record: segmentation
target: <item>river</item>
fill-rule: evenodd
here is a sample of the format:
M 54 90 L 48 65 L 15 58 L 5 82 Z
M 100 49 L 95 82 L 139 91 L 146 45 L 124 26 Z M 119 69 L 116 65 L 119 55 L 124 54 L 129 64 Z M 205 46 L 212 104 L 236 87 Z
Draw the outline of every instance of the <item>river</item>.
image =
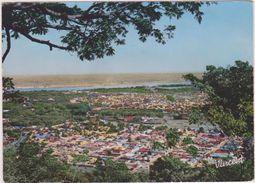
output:
M 101 88 L 118 88 L 137 87 L 148 87 L 153 88 L 151 87 L 170 89 L 170 88 L 173 89 L 179 88 L 189 87 L 191 86 L 183 86 L 163 87 L 159 87 L 159 85 L 172 85 L 181 84 L 185 84 L 189 85 L 191 83 L 189 82 L 160 82 L 162 83 L 156 82 L 152 82 L 154 83 L 135 84 L 124 84 L 104 86 L 84 86 L 74 87 L 70 86 L 64 87 L 56 87 L 42 88 L 44 87 L 36 88 L 21 88 L 17 87 L 16 90 L 20 90 L 18 91 L 23 92 L 42 91 L 74 91 L 87 90 L 91 90 Z

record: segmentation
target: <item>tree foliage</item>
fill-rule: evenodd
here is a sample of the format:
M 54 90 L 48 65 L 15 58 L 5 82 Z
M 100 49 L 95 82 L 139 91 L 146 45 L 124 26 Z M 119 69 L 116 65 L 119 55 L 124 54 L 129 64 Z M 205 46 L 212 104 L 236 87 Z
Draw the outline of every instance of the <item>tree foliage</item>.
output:
M 195 156 L 197 155 L 198 151 L 198 149 L 193 145 L 189 145 L 186 149 L 187 152 L 194 157 Z
M 254 167 L 252 160 L 245 160 L 242 164 L 238 164 L 230 166 L 218 168 L 216 172 L 216 174 L 217 180 L 224 181 L 252 181 L 250 180 L 254 179 L 254 170 L 253 165 Z
M 75 163 L 84 162 L 88 160 L 89 159 L 87 154 L 86 153 L 79 155 L 75 155 L 72 162 Z
M 175 26 L 170 23 L 161 28 L 157 26 L 157 22 L 164 17 L 171 19 L 179 19 L 187 12 L 192 14 L 196 20 L 200 23 L 202 19 L 203 13 L 200 8 L 205 3 L 199 2 L 135 2 L 131 3 L 123 2 L 101 2 L 87 3 L 88 7 L 84 9 L 77 6 L 71 7 L 63 3 L 4 3 L 2 7 L 2 28 L 3 32 L 2 36 L 6 37 L 7 47 L 6 51 L 3 56 L 3 62 L 11 49 L 11 38 L 16 39 L 23 36 L 33 42 L 49 46 L 50 50 L 54 48 L 76 53 L 81 60 L 93 60 L 97 58 L 102 58 L 106 55 L 109 56 L 114 54 L 116 46 L 125 44 L 125 39 L 130 27 L 134 28 L 137 32 L 139 38 L 142 42 L 146 41 L 148 37 L 153 37 L 157 43 L 165 44 L 167 39 L 173 37 Z M 47 35 L 51 30 L 61 32 L 61 36 L 59 42 L 53 44 L 53 41 L 39 38 L 42 35 Z
M 150 166 L 150 179 L 151 181 L 160 182 L 174 182 L 187 181 L 191 181 L 191 177 L 194 175 L 189 171 L 191 170 L 189 165 L 186 163 L 184 163 L 178 159 L 170 156 L 166 156 L 168 157 L 160 158 L 154 162 L 154 164 Z
M 193 182 L 199 182 L 230 181 L 251 181 L 254 177 L 253 165 L 252 160 L 247 160 L 242 164 L 238 164 L 224 167 L 216 168 L 215 165 L 210 165 L 206 162 L 203 162 L 203 166 L 194 168 L 183 162 L 177 158 L 170 156 L 165 156 L 167 157 L 160 158 L 154 162 L 154 164 L 150 166 L 150 181 L 159 182 L 178 182 L 182 181 Z
M 167 142 L 169 147 L 172 147 L 176 145 L 180 139 L 180 135 L 176 128 L 170 128 L 167 132 L 166 136 Z
M 126 164 L 123 162 L 118 161 L 114 161 L 110 158 L 109 158 L 105 160 L 98 159 L 96 163 L 96 169 L 94 173 L 94 178 L 93 182 L 148 182 L 149 180 L 149 176 L 147 172 L 140 171 L 138 172 L 131 173 L 128 168 Z
M 184 78 L 191 81 L 193 85 L 201 90 L 207 94 L 209 98 L 209 103 L 203 110 L 205 114 L 209 121 L 220 126 L 224 132 L 228 135 L 232 136 L 236 135 L 243 136 L 253 136 L 253 72 L 253 68 L 248 62 L 236 61 L 234 66 L 230 66 L 226 68 L 221 67 L 209 66 L 206 67 L 206 71 L 203 75 L 201 80 L 192 74 L 188 74 L 184 76 Z
M 70 109 L 72 114 L 75 115 L 83 115 L 85 116 L 86 114 L 90 109 L 89 105 L 85 103 L 81 103 L 83 104 L 69 104 L 68 103 L 67 108 Z
M 182 144 L 188 145 L 189 144 L 193 144 L 194 143 L 192 139 L 189 137 L 185 137 L 182 142 L 184 143 Z
M 192 110 L 189 115 L 188 118 L 189 123 L 192 124 L 199 124 L 202 117 L 201 112 L 199 109 L 192 109 Z
M 171 95 L 167 95 L 166 98 L 168 101 L 173 102 L 175 101 L 175 98 Z
M 155 150 L 160 150 L 165 149 L 164 145 L 161 143 L 157 141 L 154 141 L 153 144 L 152 149 Z
M 29 143 L 24 143 L 19 147 L 17 153 L 11 150 L 4 150 L 4 180 L 7 182 L 22 182 L 26 183 L 49 182 L 55 181 L 59 182 L 64 181 L 71 181 L 73 178 L 73 171 L 67 165 L 60 162 L 54 157 L 50 155 L 52 151 L 49 150 L 41 153 L 42 148 L 39 144 Z
M 22 99 L 20 92 L 15 90 L 15 85 L 14 87 L 13 79 L 9 77 L 4 77 L 2 78 L 3 86 L 2 88 L 3 92 L 3 100 L 11 101 L 18 102 L 16 101 L 21 101 Z
M 207 120 L 214 124 L 219 126 L 224 132 L 226 134 L 230 136 L 239 136 L 243 138 L 244 156 L 245 160 L 243 164 L 236 165 L 228 167 L 220 168 L 217 171 L 217 179 L 223 181 L 233 181 L 250 180 L 254 178 L 254 166 L 253 159 L 254 161 L 253 128 L 253 67 L 248 62 L 236 61 L 235 65 L 225 68 L 221 67 L 209 66 L 206 67 L 206 71 L 203 75 L 201 80 L 192 74 L 185 75 L 184 78 L 191 81 L 193 85 L 208 95 L 209 99 L 208 98 L 209 103 L 202 108 L 203 113 Z
M 132 178 L 132 177 L 125 163 L 123 162 L 116 162 L 111 159 L 107 159 L 103 162 L 98 162 L 96 169 L 96 170 L 98 174 L 95 178 L 96 178 L 95 182 L 130 182 Z

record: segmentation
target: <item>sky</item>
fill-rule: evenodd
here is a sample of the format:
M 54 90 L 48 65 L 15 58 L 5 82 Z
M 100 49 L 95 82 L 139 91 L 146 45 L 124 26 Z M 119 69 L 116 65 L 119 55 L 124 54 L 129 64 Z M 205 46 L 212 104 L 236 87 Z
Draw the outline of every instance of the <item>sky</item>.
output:
M 12 45 L 11 50 L 3 65 L 3 75 L 37 75 L 60 74 L 85 74 L 116 73 L 162 73 L 185 72 L 204 72 L 206 65 L 224 66 L 233 65 L 235 60 L 249 61 L 252 65 L 252 49 L 252 3 L 248 2 L 219 2 L 217 5 L 205 6 L 202 9 L 204 13 L 201 25 L 189 14 L 185 14 L 181 19 L 172 21 L 176 27 L 174 34 L 174 38 L 167 41 L 165 45 L 160 44 L 151 39 L 144 43 L 138 40 L 138 36 L 134 30 L 130 30 L 124 46 L 118 46 L 115 51 L 115 55 L 95 60 L 91 62 L 79 60 L 75 53 L 69 53 L 62 50 L 54 49 L 50 52 L 48 46 L 30 42 L 25 38 L 21 38 L 17 40 L 12 40 Z M 54 34 L 50 34 L 47 39 L 55 40 L 58 35 Z M 168 20 L 162 20 L 159 24 L 164 24 Z

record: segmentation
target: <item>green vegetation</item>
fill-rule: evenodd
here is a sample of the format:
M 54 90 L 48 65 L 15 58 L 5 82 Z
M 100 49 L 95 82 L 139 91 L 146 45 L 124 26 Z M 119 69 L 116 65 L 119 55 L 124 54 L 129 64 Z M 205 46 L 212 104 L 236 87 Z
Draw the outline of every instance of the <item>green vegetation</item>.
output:
M 158 85 L 158 87 L 189 87 L 193 85 L 190 84 L 165 84 L 161 85 Z
M 174 93 L 189 92 L 194 92 L 199 91 L 195 88 L 175 88 L 171 89 L 170 87 L 169 89 L 163 88 L 157 88 L 156 91 L 160 93 L 167 93 L 171 94 Z
M 204 109 L 205 115 L 209 121 L 213 122 L 220 126 L 223 131 L 228 135 L 232 136 L 236 135 L 243 136 L 245 133 L 245 136 L 253 136 L 253 72 L 253 68 L 248 62 L 236 61 L 234 66 L 230 66 L 226 68 L 211 66 L 206 66 L 206 72 L 203 74 L 202 79 L 198 79 L 198 78 L 191 74 L 185 75 L 184 78 L 191 81 L 195 87 L 206 93 L 209 97 L 208 101 L 211 101 Z
M 33 100 L 40 101 L 44 101 L 49 103 L 53 103 L 57 102 L 60 103 L 64 103 L 68 102 L 69 104 L 69 100 L 78 97 L 85 97 L 87 96 L 86 93 L 72 93 L 65 94 L 65 92 L 57 91 L 30 91 L 28 92 L 21 92 L 21 93 L 24 97 L 29 98 L 33 101 Z M 55 100 L 54 101 L 50 101 L 47 99 L 51 98 Z
M 189 144 L 193 144 L 194 143 L 192 139 L 189 137 L 185 137 L 182 142 L 184 143 L 182 144 L 188 145 Z
M 244 156 L 245 160 L 243 164 L 229 167 L 220 168 L 218 174 L 219 180 L 223 181 L 236 180 L 251 180 L 254 176 L 254 149 L 253 151 L 254 144 L 252 143 L 254 134 L 253 129 L 253 66 L 248 63 L 249 62 L 236 61 L 234 65 L 226 68 L 211 66 L 206 66 L 206 71 L 203 75 L 201 80 L 192 74 L 188 74 L 184 76 L 185 79 L 191 81 L 194 86 L 208 95 L 209 99 L 208 98 L 209 103 L 201 109 L 201 115 L 209 121 L 219 126 L 227 136 L 238 136 L 243 137 L 244 151 Z M 195 117 L 192 122 L 195 123 L 199 122 L 198 117 Z M 221 171 L 225 173 L 220 173 Z
M 247 160 L 246 160 L 241 164 L 234 165 L 226 167 L 222 167 L 217 169 L 217 180 L 224 181 L 252 181 L 250 180 L 254 179 L 254 171 L 253 166 L 254 168 L 253 160 L 249 159 Z
M 109 122 L 106 126 L 110 127 L 110 129 L 106 132 L 109 133 L 114 133 L 119 132 L 118 127 L 115 125 Z
M 170 128 L 167 133 L 166 137 L 167 141 L 169 147 L 173 147 L 174 146 L 178 143 L 180 139 L 180 135 L 176 128 Z
M 72 160 L 73 163 L 84 162 L 88 160 L 89 159 L 87 154 L 83 153 L 85 154 L 77 155 L 76 154 L 73 158 L 73 162 Z
M 135 173 L 131 173 L 124 162 L 113 161 L 113 160 L 109 158 L 104 161 L 100 160 L 97 160 L 97 164 L 94 178 L 93 182 L 134 182 L 149 181 L 149 179 L 148 174 L 147 174 L 143 172 Z
M 197 155 L 198 151 L 198 150 L 195 146 L 191 145 L 189 145 L 186 149 L 187 152 L 194 157 L 195 156 Z
M 4 178 L 5 182 L 15 182 L 34 183 L 42 181 L 71 182 L 129 182 L 156 181 L 158 182 L 163 181 L 167 182 L 174 181 L 238 181 L 251 180 L 254 172 L 250 171 L 253 165 L 251 160 L 244 161 L 244 164 L 238 164 L 231 166 L 220 168 L 215 168 L 215 166 L 206 164 L 200 168 L 192 168 L 186 163 L 184 163 L 178 159 L 170 156 L 158 159 L 154 164 L 150 166 L 149 176 L 146 172 L 132 173 L 130 172 L 124 162 L 119 162 L 108 159 L 104 161 L 100 160 L 97 161 L 96 170 L 90 173 L 81 172 L 77 169 L 72 169 L 66 164 L 60 162 L 50 155 L 52 151 L 46 151 L 38 156 L 38 153 L 41 152 L 42 147 L 37 144 L 23 143 L 19 148 L 17 152 L 10 150 L 4 150 Z M 77 158 L 82 161 L 87 158 L 81 158 Z M 245 172 L 240 172 L 241 169 Z
M 154 142 L 153 143 L 152 149 L 155 150 L 160 150 L 165 149 L 164 145 L 161 143 L 156 141 Z
M 148 93 L 152 92 L 151 90 L 145 87 L 141 86 L 136 86 L 138 87 L 134 87 L 118 88 L 103 88 L 93 89 L 92 91 L 97 92 L 101 92 L 105 93 L 110 92 L 116 93 L 114 92 L 121 92 L 136 93 Z
M 13 125 L 25 125 L 23 126 L 32 125 L 37 125 L 50 126 L 55 124 L 62 123 L 66 121 L 66 119 L 71 118 L 70 112 L 68 111 L 64 105 L 58 104 L 51 104 L 44 102 L 38 102 L 33 104 L 33 108 L 24 107 L 22 104 L 8 103 L 4 103 L 4 108 L 6 108 L 10 110 L 10 112 L 5 115 L 5 117 L 10 119 L 10 123 Z
M 25 99 L 25 102 L 19 102 L 11 101 L 3 103 L 3 109 L 10 110 L 8 113 L 4 113 L 4 117 L 9 119 L 11 125 L 19 125 L 26 126 L 30 125 L 45 126 L 49 126 L 57 124 L 62 123 L 69 119 L 69 120 L 84 121 L 86 116 L 86 112 L 89 111 L 89 107 L 87 103 L 74 104 L 70 104 L 69 101 L 71 99 L 79 96 L 86 97 L 86 94 L 65 94 L 62 92 L 24 92 L 22 94 Z
M 150 166 L 150 171 L 149 175 L 150 177 L 150 181 L 157 182 L 172 182 L 187 181 L 191 180 L 190 167 L 187 163 L 184 163 L 178 159 L 170 156 L 166 156 L 168 157 L 160 158 L 154 162 L 154 164 Z
M 215 165 L 209 165 L 205 161 L 203 167 L 198 168 L 194 168 L 190 167 L 187 163 L 184 163 L 177 158 L 170 156 L 160 158 L 156 161 L 150 167 L 150 181 L 157 182 L 178 182 L 183 181 L 192 182 L 196 181 L 200 182 L 204 182 L 211 181 L 209 182 L 220 181 L 248 181 L 253 179 L 253 169 L 252 160 L 247 160 L 242 164 L 238 164 L 226 167 L 216 168 Z M 245 171 L 241 172 L 240 170 Z
M 117 92 L 130 93 L 153 93 L 153 90 L 150 89 L 143 86 L 138 86 L 136 87 L 117 88 L 102 88 L 94 89 L 91 91 L 97 92 L 108 93 L 113 92 L 113 93 Z M 168 94 L 183 92 L 194 92 L 198 90 L 192 87 L 188 88 L 182 87 L 184 88 L 156 88 L 155 90 L 160 93 L 170 93 Z
M 167 126 L 163 125 L 162 126 L 158 126 L 154 129 L 157 130 L 162 131 L 163 130 L 167 130 L 169 128 Z
M 108 109 L 102 110 L 97 113 L 101 116 L 112 116 L 116 117 L 121 116 L 141 116 L 158 117 L 163 117 L 163 112 L 162 110 L 150 109 L 138 109 L 129 108 L 125 109 L 113 109 L 115 110 Z
M 113 92 L 113 93 L 117 92 L 130 93 L 150 93 L 154 92 L 150 89 L 144 86 L 138 86 L 136 87 L 115 88 L 100 88 L 94 89 L 91 91 L 97 92 L 108 93 Z M 169 88 L 158 88 L 154 89 L 158 92 L 163 93 L 168 93 L 185 92 L 191 92 L 196 90 L 193 88 L 184 88 L 186 87 L 180 88 L 171 88 L 171 87 Z M 159 85 L 160 87 L 164 86 L 165 87 L 173 86 L 172 87 L 180 86 L 178 84 L 174 84 L 172 85 Z M 183 86 L 191 86 L 189 85 L 180 85 Z
M 22 101 L 22 96 L 20 92 L 15 90 L 14 84 L 12 80 L 13 80 L 13 78 L 7 77 L 2 77 L 2 81 L 3 85 L 2 89 L 3 93 L 3 100 L 7 100 L 11 101 L 18 102 Z
M 69 104 L 68 103 L 67 108 L 70 109 L 72 114 L 75 115 L 86 115 L 86 114 L 90 109 L 88 105 L 88 104 L 83 103 L 81 104 Z
M 89 105 L 85 103 L 80 103 L 82 104 L 69 104 L 68 103 L 67 108 L 72 111 L 70 111 L 73 119 L 79 121 L 84 121 L 86 118 L 86 114 L 90 109 Z
M 150 129 L 152 129 L 152 126 L 148 125 L 140 124 L 138 130 L 139 131 L 144 131 Z
M 96 178 L 96 182 L 127 182 L 131 181 L 132 177 L 125 163 L 123 162 L 117 162 L 113 161 L 110 159 L 106 159 L 104 162 L 104 167 L 102 164 L 103 162 L 98 163 L 97 167 L 96 168 L 98 172 L 98 174 Z
M 168 101 L 174 102 L 175 100 L 175 98 L 173 96 L 169 95 L 167 95 L 166 98 Z
M 226 157 L 220 158 L 224 161 L 227 161 L 233 159 L 233 158 L 229 155 Z
M 40 154 L 42 148 L 38 144 L 22 143 L 17 153 L 11 150 L 4 150 L 4 178 L 5 182 L 15 182 L 32 183 L 43 182 L 41 181 L 48 182 L 59 182 L 66 181 L 64 182 L 77 181 L 82 181 L 72 176 L 74 175 L 74 171 L 67 165 L 58 161 L 55 157 L 51 156 L 51 152 L 50 150 Z M 87 180 L 83 175 L 83 181 Z
M 190 112 L 188 120 L 190 124 L 199 124 L 201 119 L 202 119 L 202 115 L 200 110 L 198 109 L 192 109 L 191 114 Z
M 119 122 L 117 126 L 118 126 L 118 130 L 120 131 L 124 130 L 125 126 L 125 124 L 121 122 Z
M 17 129 L 15 130 L 16 129 L 12 130 L 4 130 L 3 133 L 8 133 L 6 134 L 10 137 L 13 137 L 17 139 L 20 137 L 21 133 L 21 131 Z

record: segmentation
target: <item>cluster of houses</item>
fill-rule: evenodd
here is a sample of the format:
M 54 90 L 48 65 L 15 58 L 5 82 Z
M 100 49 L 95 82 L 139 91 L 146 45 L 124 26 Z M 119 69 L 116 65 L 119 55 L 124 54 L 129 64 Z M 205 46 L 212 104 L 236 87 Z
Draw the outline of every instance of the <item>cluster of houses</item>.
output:
M 45 149 L 52 149 L 53 151 L 52 155 L 56 156 L 59 160 L 82 167 L 95 167 L 97 159 L 105 160 L 103 159 L 111 158 L 115 161 L 121 161 L 125 162 L 129 169 L 134 172 L 148 170 L 155 160 L 161 157 L 171 155 L 179 158 L 183 161 L 188 163 L 192 166 L 202 166 L 202 160 L 206 160 L 210 163 L 220 158 L 225 157 L 225 153 L 232 158 L 238 155 L 242 147 L 239 141 L 235 139 L 230 140 L 223 134 L 215 131 L 201 132 L 195 129 L 177 129 L 181 135 L 181 139 L 177 145 L 171 148 L 167 147 L 166 133 L 166 129 L 159 129 L 155 127 L 141 131 L 138 130 L 138 124 L 133 124 L 126 127 L 121 131 L 114 133 L 108 133 L 109 127 L 103 126 L 95 127 L 95 130 L 88 130 L 79 124 L 80 130 L 77 130 L 77 124 L 70 122 L 66 124 L 56 125 L 50 128 L 42 128 L 38 130 L 33 130 L 29 140 L 45 144 Z M 193 145 L 197 147 L 198 153 L 194 156 L 190 155 L 185 149 L 186 145 L 181 142 L 186 137 L 190 137 L 193 141 Z M 83 155 L 87 157 L 81 161 L 74 161 L 75 156 L 81 156 Z M 155 148 L 154 146 L 155 142 L 162 144 L 162 148 Z
M 167 151 L 152 151 L 151 147 L 153 141 L 158 141 L 165 144 L 164 132 L 160 131 L 147 130 L 143 133 L 137 131 L 138 126 L 134 126 L 125 129 L 118 133 L 107 133 L 108 127 L 103 126 L 99 129 L 97 126 L 97 130 L 88 130 L 84 129 L 78 132 L 74 130 L 76 125 L 69 123 L 68 124 L 56 125 L 50 128 L 42 128 L 39 130 L 33 130 L 29 140 L 30 141 L 46 144 L 44 148 L 53 150 L 52 156 L 53 155 L 59 158 L 59 160 L 65 161 L 72 164 L 75 156 L 80 155 L 87 151 L 88 160 L 84 162 L 76 162 L 76 166 L 94 167 L 97 159 L 105 159 L 110 157 L 117 161 L 124 161 L 132 171 L 136 171 L 140 169 L 148 169 L 151 161 L 152 161 L 163 155 L 167 155 Z
M 85 97 L 76 97 L 74 98 L 69 100 L 69 101 L 71 104 L 75 104 L 83 102 L 88 102 L 88 99 Z
M 173 111 L 175 112 L 179 112 L 185 114 L 189 112 L 192 108 L 194 108 L 202 106 L 206 104 L 205 98 L 203 97 L 199 98 L 195 99 L 197 100 L 189 99 L 180 99 L 175 102 L 175 106 Z M 170 112 L 172 111 L 167 111 Z
M 159 93 L 101 93 L 99 94 L 94 94 L 91 101 L 91 105 L 94 106 L 94 110 L 109 109 L 131 108 L 140 109 L 158 109 L 162 110 L 166 112 L 175 112 L 173 111 L 182 112 L 186 112 L 192 108 L 192 107 L 196 107 L 205 104 L 205 96 L 203 95 L 199 95 L 195 98 L 184 98 L 186 99 L 180 98 L 181 99 L 177 98 L 176 99 L 175 101 L 171 101 L 167 100 L 167 98 L 165 94 Z
M 107 126 L 109 120 L 105 119 L 99 119 L 97 112 L 103 109 L 121 109 L 125 108 L 140 109 L 160 109 L 166 113 L 177 112 L 187 113 L 193 107 L 204 105 L 206 100 L 203 94 L 195 97 L 175 97 L 175 101 L 167 100 L 166 94 L 160 93 L 102 93 L 90 92 L 88 97 L 77 97 L 69 100 L 69 103 L 74 104 L 87 102 L 92 107 L 91 111 L 87 112 L 88 121 L 82 122 L 68 122 L 54 126 L 41 128 L 37 127 L 22 127 L 21 131 L 29 132 L 30 135 L 28 141 L 36 142 L 45 144 L 44 150 L 53 149 L 52 155 L 56 156 L 59 160 L 82 167 L 95 167 L 98 159 L 104 160 L 111 157 L 114 161 L 121 161 L 125 162 L 129 169 L 134 172 L 148 170 L 150 166 L 160 157 L 171 155 L 180 159 L 181 161 L 186 162 L 192 166 L 202 166 L 203 159 L 213 164 L 217 159 L 239 157 L 242 153 L 242 140 L 237 137 L 230 139 L 224 133 L 217 129 L 207 130 L 184 128 L 177 129 L 181 137 L 178 143 L 173 147 L 168 147 L 166 138 L 167 128 L 157 128 L 165 124 L 164 118 L 143 116 L 138 123 L 133 123 L 135 116 L 124 116 L 122 120 L 114 121 L 118 124 L 122 123 L 125 124 L 123 128 L 117 132 L 110 132 L 110 126 Z M 192 141 L 192 145 L 197 149 L 197 153 L 192 155 L 187 150 L 188 145 L 182 142 L 188 136 Z M 12 142 L 16 140 L 5 135 L 7 142 Z M 138 127 L 142 124 L 150 127 L 142 130 Z M 24 105 L 26 106 L 30 105 L 29 99 Z M 155 144 L 160 144 L 160 148 L 156 148 Z M 83 156 L 77 162 L 77 156 Z M 55 101 L 51 97 L 48 101 Z M 102 126 L 99 121 L 103 122 Z
M 187 145 L 181 141 L 175 147 L 171 149 L 170 154 L 180 159 L 181 161 L 189 163 L 192 166 L 197 166 L 195 167 L 203 166 L 203 161 L 201 160 L 206 160 L 210 164 L 215 164 L 218 159 L 230 158 L 231 159 L 241 157 L 243 148 L 242 144 L 242 140 L 238 137 L 232 138 L 227 137 L 223 132 L 215 128 L 210 130 L 205 131 L 201 131 L 194 129 L 188 129 L 190 130 L 183 129 L 179 129 L 182 134 L 182 139 L 188 137 L 192 139 L 192 143 L 191 145 L 197 147 L 197 152 L 195 156 L 192 155 L 185 151 Z
M 92 105 L 100 104 L 104 108 L 116 109 L 117 108 L 126 108 L 147 109 L 160 109 L 164 110 L 170 108 L 168 109 L 172 109 L 173 105 L 172 103 L 166 100 L 165 96 L 157 93 L 148 93 L 150 94 L 144 93 L 124 93 L 126 94 L 120 93 L 104 93 L 106 94 L 101 94 L 96 96 L 92 98 Z

